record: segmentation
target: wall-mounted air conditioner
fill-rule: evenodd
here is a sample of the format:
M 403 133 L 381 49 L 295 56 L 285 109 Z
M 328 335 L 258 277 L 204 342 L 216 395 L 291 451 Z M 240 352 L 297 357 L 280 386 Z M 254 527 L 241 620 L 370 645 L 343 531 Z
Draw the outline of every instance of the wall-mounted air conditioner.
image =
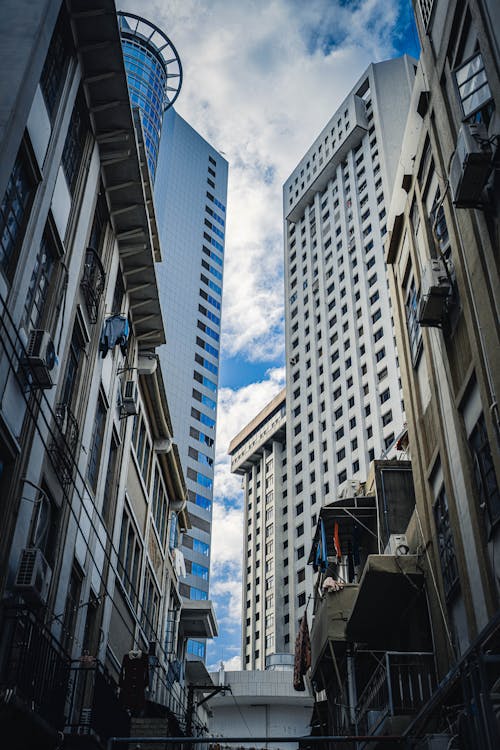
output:
M 14 584 L 14 588 L 21 593 L 28 599 L 33 599 L 45 605 L 47 601 L 52 573 L 51 568 L 38 547 L 32 547 L 30 548 L 25 548 L 22 553 Z
M 447 311 L 447 300 L 451 292 L 451 287 L 450 280 L 443 261 L 439 259 L 435 259 L 429 261 L 422 274 L 418 312 L 418 321 L 421 326 L 440 326 Z
M 51 374 L 54 369 L 57 362 L 57 358 L 54 344 L 48 331 L 40 329 L 35 329 L 30 332 L 27 347 L 27 354 L 22 364 L 29 369 L 32 376 L 32 386 L 44 389 L 50 388 L 54 385 Z
M 137 415 L 138 411 L 139 397 L 138 386 L 136 382 L 132 380 L 126 380 L 124 390 L 122 396 L 122 402 L 121 406 L 123 411 L 127 416 L 132 415 Z
M 460 129 L 457 140 L 456 150 L 451 161 L 449 179 L 454 203 L 457 208 L 475 207 L 480 203 L 484 186 L 492 169 L 492 154 L 485 125 L 481 123 L 464 123 Z
M 409 546 L 407 540 L 406 534 L 391 534 L 387 545 L 384 551 L 384 555 L 398 555 L 396 556 L 407 555 L 409 552 Z

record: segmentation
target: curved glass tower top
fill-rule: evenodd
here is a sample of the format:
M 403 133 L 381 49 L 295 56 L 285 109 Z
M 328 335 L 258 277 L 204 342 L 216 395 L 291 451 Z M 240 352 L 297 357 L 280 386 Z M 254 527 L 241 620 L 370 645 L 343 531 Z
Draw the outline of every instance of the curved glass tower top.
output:
M 180 91 L 182 83 L 182 67 L 177 51 L 167 36 L 155 25 L 139 16 L 119 11 L 118 16 L 131 104 L 139 108 L 141 112 L 149 167 L 152 180 L 154 181 L 164 111 L 174 103 Z

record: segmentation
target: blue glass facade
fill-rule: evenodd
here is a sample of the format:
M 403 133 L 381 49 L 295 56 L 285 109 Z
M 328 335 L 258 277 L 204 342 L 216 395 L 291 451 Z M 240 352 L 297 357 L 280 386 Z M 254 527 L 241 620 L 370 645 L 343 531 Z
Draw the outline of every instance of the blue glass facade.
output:
M 179 58 L 169 39 L 155 26 L 146 20 L 132 14 L 118 13 L 125 66 L 132 105 L 140 109 L 151 178 L 154 183 L 159 150 L 163 113 L 177 98 L 182 82 L 182 70 Z
M 156 216 L 164 260 L 157 265 L 157 276 L 167 341 L 159 350 L 160 362 L 167 390 L 173 425 L 188 489 L 188 508 L 193 528 L 183 537 L 182 550 L 185 558 L 187 575 L 180 583 L 181 594 L 185 599 L 207 600 L 209 590 L 209 579 L 220 337 L 228 166 L 225 159 L 170 107 L 178 93 L 182 78 L 182 70 L 173 46 L 157 27 L 132 14 L 119 14 L 122 42 L 132 104 L 139 107 L 142 114 L 150 171 L 153 178 Z M 205 658 L 206 643 L 194 640 L 188 643 L 189 653 Z M 175 544 L 177 529 L 174 519 L 170 529 L 170 545 Z M 178 73 L 175 68 L 173 57 L 177 57 Z
M 186 561 L 187 577 L 181 581 L 181 594 L 188 599 L 207 599 L 209 594 L 209 571 L 210 563 L 216 420 L 219 361 L 228 167 L 226 160 L 171 108 L 164 116 L 155 190 L 155 203 L 159 232 L 165 260 L 157 268 L 158 283 L 166 330 L 167 343 L 159 349 L 160 362 L 167 386 L 171 416 L 188 489 L 188 506 L 192 528 L 183 538 L 182 550 Z M 205 657 L 205 642 L 191 641 L 188 652 Z

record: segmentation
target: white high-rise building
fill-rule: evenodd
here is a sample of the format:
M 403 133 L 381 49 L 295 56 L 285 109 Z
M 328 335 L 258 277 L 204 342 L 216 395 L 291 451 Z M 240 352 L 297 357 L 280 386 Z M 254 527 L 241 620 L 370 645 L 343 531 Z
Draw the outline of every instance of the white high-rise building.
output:
M 308 591 L 312 591 L 312 571 L 307 561 L 319 507 L 336 499 L 340 488 L 350 488 L 350 480 L 365 481 L 371 459 L 393 454 L 398 436 L 405 423 L 384 256 L 386 233 L 386 211 L 391 198 L 415 72 L 415 61 L 407 56 L 369 66 L 284 184 L 287 392 L 287 469 L 286 474 L 288 513 L 277 524 L 276 532 L 286 537 L 277 553 L 287 562 L 288 571 L 279 583 L 280 599 L 275 605 L 280 618 L 289 625 L 291 642 L 305 606 Z
M 234 437 L 229 447 L 232 472 L 241 475 L 244 494 L 244 522 L 242 576 L 242 669 L 247 670 L 260 670 L 290 666 L 290 659 L 280 658 L 290 650 L 290 636 L 289 629 L 277 610 L 281 598 L 283 576 L 287 573 L 283 553 L 286 535 L 283 531 L 283 523 L 288 507 L 286 490 L 282 478 L 286 468 L 286 447 L 285 443 L 286 421 L 285 388 Z

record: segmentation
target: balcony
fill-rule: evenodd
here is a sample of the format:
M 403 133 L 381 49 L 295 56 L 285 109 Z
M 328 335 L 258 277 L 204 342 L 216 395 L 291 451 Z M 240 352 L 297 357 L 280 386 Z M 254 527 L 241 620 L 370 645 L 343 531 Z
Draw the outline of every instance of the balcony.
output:
M 183 638 L 215 638 L 218 634 L 218 627 L 213 606 L 211 600 L 183 600 L 180 616 L 179 632 Z
M 432 645 L 427 608 L 424 574 L 417 555 L 372 555 L 368 555 L 359 584 L 359 591 L 346 627 L 348 638 L 354 642 L 366 644 L 368 648 L 383 651 L 431 651 Z
M 329 660 L 332 656 L 332 651 L 329 647 L 331 642 L 337 644 L 337 651 L 339 642 L 343 643 L 347 642 L 346 631 L 346 625 L 357 597 L 358 585 L 354 584 L 346 584 L 341 591 L 325 593 L 316 611 L 311 631 L 311 677 L 322 684 L 320 665 L 323 659 Z
M 21 733 L 27 747 L 43 748 L 51 734 L 63 729 L 70 664 L 69 658 L 46 626 L 27 608 L 14 607 L 6 610 L 2 623 L 0 674 L 0 688 L 3 695 L 1 712 L 2 736 L 8 737 L 10 725 L 17 735 Z
M 100 259 L 96 252 L 92 248 L 88 248 L 86 254 L 83 275 L 80 283 L 89 319 L 92 324 L 97 323 L 100 300 L 104 290 L 105 282 L 105 272 Z
M 118 697 L 118 687 L 102 664 L 91 657 L 87 663 L 82 656 L 82 661 L 72 662 L 69 682 L 67 720 L 64 734 L 86 738 L 88 740 L 80 743 L 86 747 L 103 747 L 110 736 L 127 736 L 129 732 L 129 716 L 126 710 L 120 705 Z M 77 743 L 73 742 L 68 742 L 72 746 Z
M 75 417 L 67 404 L 61 403 L 56 405 L 55 414 L 55 420 L 56 424 L 55 435 L 50 447 L 50 453 L 54 467 L 58 475 L 63 486 L 69 484 L 72 480 L 79 435 L 79 427 Z
M 383 653 L 371 652 L 369 656 L 379 660 L 379 664 L 369 678 L 359 698 L 356 710 L 357 733 L 361 735 L 398 734 L 408 725 L 411 716 L 416 714 L 430 698 L 435 687 L 435 676 L 434 659 L 432 653 L 412 652 L 389 652 Z

